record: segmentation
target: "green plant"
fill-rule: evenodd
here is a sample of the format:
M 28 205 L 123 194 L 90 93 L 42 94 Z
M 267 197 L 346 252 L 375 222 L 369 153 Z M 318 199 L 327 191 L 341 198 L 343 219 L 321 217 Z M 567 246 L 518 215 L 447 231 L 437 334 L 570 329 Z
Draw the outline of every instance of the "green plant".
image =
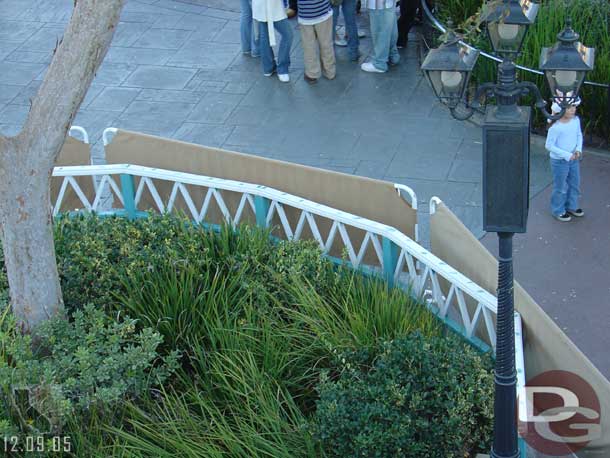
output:
M 403 456 L 414 458 L 462 458 L 478 451 L 489 450 L 492 427 L 493 381 L 491 361 L 453 338 L 425 338 L 417 332 L 406 337 L 383 343 L 372 350 L 366 349 L 339 354 L 337 361 L 337 374 L 323 374 L 319 388 L 320 397 L 312 426 L 313 433 L 321 442 L 328 457 L 345 457 L 350 456 L 384 458 Z
M 412 298 L 409 293 L 398 288 L 392 288 L 384 281 L 374 277 L 366 277 L 355 271 L 342 269 L 332 290 L 320 291 L 308 281 L 295 277 L 286 277 L 284 281 L 284 289 L 290 292 L 293 301 L 286 311 L 291 320 L 308 329 L 332 352 L 338 349 L 371 347 L 383 340 L 389 340 L 407 335 L 414 330 L 418 330 L 427 336 L 436 335 L 442 331 L 438 322 L 428 310 Z
M 5 411 L 9 412 L 15 425 L 24 433 L 53 434 L 61 431 L 68 417 L 74 415 L 85 418 L 88 412 L 94 409 L 105 411 L 112 410 L 113 406 L 130 398 L 136 398 L 162 382 L 176 369 L 179 353 L 174 351 L 164 358 L 159 358 L 156 350 L 162 337 L 149 327 L 136 332 L 136 321 L 128 318 L 114 319 L 90 305 L 72 314 L 71 321 L 57 316 L 36 328 L 36 347 L 32 348 L 32 336 L 15 332 L 15 318 L 5 311 L 0 332 L 0 345 L 2 357 L 0 361 L 0 383 Z

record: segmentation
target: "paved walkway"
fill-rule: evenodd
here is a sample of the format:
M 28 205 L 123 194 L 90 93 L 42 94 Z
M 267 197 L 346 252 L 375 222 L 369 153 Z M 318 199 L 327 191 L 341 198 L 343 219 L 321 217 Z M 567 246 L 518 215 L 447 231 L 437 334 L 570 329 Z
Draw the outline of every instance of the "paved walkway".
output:
M 441 196 L 476 235 L 481 235 L 480 181 L 481 177 L 480 128 L 454 120 L 437 102 L 419 70 L 415 40 L 402 52 L 402 63 L 386 74 L 366 74 L 349 61 L 345 48 L 337 48 L 338 75 L 335 81 L 322 80 L 312 87 L 303 81 L 303 62 L 298 29 L 294 36 L 290 85 L 263 76 L 259 60 L 241 54 L 239 43 L 239 0 L 128 0 L 112 45 L 74 123 L 86 127 L 92 136 L 95 159 L 102 160 L 100 134 L 105 127 L 113 126 L 355 174 L 407 184 L 415 189 L 421 203 L 423 236 L 426 240 L 427 202 L 433 194 Z M 39 86 L 53 49 L 70 16 L 73 0 L 0 0 L 0 131 L 10 134 L 18 131 L 29 109 L 29 101 Z M 549 182 L 543 161 L 533 160 L 534 188 Z M 366 58 L 371 46 L 370 38 L 364 38 L 361 43 L 362 61 Z M 367 16 L 360 16 L 360 28 L 368 32 Z
M 315 87 L 304 83 L 299 34 L 295 33 L 290 84 L 282 84 L 275 78 L 263 77 L 259 60 L 241 55 L 239 43 L 239 0 L 128 0 L 111 47 L 74 123 L 85 127 L 92 136 L 95 160 L 102 161 L 101 132 L 105 127 L 113 126 L 355 174 L 411 185 L 419 197 L 423 245 L 427 244 L 428 200 L 433 195 L 440 196 L 475 234 L 481 237 L 481 134 L 478 126 L 453 120 L 445 109 L 437 103 L 419 68 L 414 40 L 401 53 L 402 63 L 385 74 L 366 74 L 348 60 L 345 48 L 337 48 L 338 75 L 335 81 L 321 80 Z M 589 214 L 584 220 L 560 228 L 548 219 L 544 204 L 550 177 L 546 152 L 534 141 L 531 168 L 532 197 L 544 192 L 533 200 L 528 236 L 517 255 L 516 275 L 566 331 L 608 375 L 609 368 L 600 343 L 609 341 L 603 326 L 607 321 L 608 256 L 598 249 L 590 250 L 592 241 L 604 247 L 601 235 L 595 240 L 598 229 L 603 227 L 606 250 L 609 221 L 597 219 L 596 214 L 608 215 L 608 201 L 602 198 L 610 163 L 601 161 L 593 168 L 586 164 L 585 182 L 597 183 L 600 201 L 586 207 Z M 29 109 L 29 100 L 37 90 L 56 43 L 70 17 L 73 0 L 0 0 L 0 131 L 8 135 L 18 132 Z M 551 241 L 554 250 L 538 251 L 528 245 L 539 240 Z M 370 38 L 361 41 L 362 62 L 370 51 Z M 368 32 L 367 17 L 359 17 L 360 28 Z M 564 268 L 569 257 L 571 270 Z

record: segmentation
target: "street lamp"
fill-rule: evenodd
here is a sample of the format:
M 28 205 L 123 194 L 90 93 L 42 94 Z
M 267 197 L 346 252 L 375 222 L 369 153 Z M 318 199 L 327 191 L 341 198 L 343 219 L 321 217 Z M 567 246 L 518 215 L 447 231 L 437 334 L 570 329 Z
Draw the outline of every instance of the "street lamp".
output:
M 540 68 L 545 73 L 554 101 L 560 105 L 562 111 L 555 115 L 550 114 L 538 88 L 534 83 L 517 81 L 516 66 L 513 59 L 519 55 L 527 30 L 537 15 L 538 6 L 528 0 L 506 0 L 502 3 L 494 1 L 487 4 L 487 12 L 483 18 L 495 53 L 504 59 L 498 66 L 498 74 L 496 83 L 483 83 L 477 89 L 471 106 L 464 99 L 465 88 L 477 57 L 474 50 L 464 51 L 466 45 L 452 32 L 447 35 L 447 42 L 439 48 L 430 51 L 422 66 L 438 98 L 447 105 L 455 119 L 465 120 L 473 115 L 482 97 L 494 97 L 496 105 L 486 106 L 483 127 L 483 227 L 488 232 L 497 232 L 499 239 L 496 341 L 494 431 L 491 458 L 519 458 L 516 418 L 516 380 L 514 338 L 514 311 L 512 249 L 513 234 L 526 232 L 529 203 L 529 160 L 531 108 L 519 105 L 520 97 L 529 94 L 535 98 L 535 105 L 547 119 L 556 120 L 562 117 L 566 110 L 577 98 L 586 73 L 593 69 L 595 49 L 582 46 L 568 19 L 554 47 L 542 49 Z M 456 109 L 461 102 L 467 105 L 466 115 L 459 113 Z

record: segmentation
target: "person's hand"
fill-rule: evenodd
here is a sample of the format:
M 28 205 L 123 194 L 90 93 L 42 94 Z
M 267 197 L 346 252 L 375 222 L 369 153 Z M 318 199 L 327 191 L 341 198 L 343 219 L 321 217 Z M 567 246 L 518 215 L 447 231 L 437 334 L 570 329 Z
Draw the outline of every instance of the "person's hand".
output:
M 570 158 L 570 161 L 573 161 L 577 159 L 578 157 L 578 153 L 576 152 L 572 154 Z
M 582 152 L 580 151 L 576 151 L 575 154 L 577 155 L 577 159 L 581 159 L 582 157 Z

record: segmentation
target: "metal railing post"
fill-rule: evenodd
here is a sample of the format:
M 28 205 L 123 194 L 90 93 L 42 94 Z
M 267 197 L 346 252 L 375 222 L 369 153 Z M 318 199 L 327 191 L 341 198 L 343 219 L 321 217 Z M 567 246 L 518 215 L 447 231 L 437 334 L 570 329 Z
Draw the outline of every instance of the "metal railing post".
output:
M 121 192 L 124 204 L 124 208 L 127 214 L 128 219 L 132 220 L 136 218 L 136 213 L 137 211 L 135 201 L 135 184 L 133 175 L 125 174 L 120 174 L 121 186 Z
M 398 260 L 398 246 L 394 243 L 385 237 L 382 238 L 383 262 L 383 274 L 389 286 L 392 287 L 394 286 L 394 275 L 396 267 Z
M 254 199 L 255 206 L 256 222 L 257 226 L 265 228 L 267 227 L 267 217 L 270 205 L 269 199 L 259 196 L 255 196 Z

